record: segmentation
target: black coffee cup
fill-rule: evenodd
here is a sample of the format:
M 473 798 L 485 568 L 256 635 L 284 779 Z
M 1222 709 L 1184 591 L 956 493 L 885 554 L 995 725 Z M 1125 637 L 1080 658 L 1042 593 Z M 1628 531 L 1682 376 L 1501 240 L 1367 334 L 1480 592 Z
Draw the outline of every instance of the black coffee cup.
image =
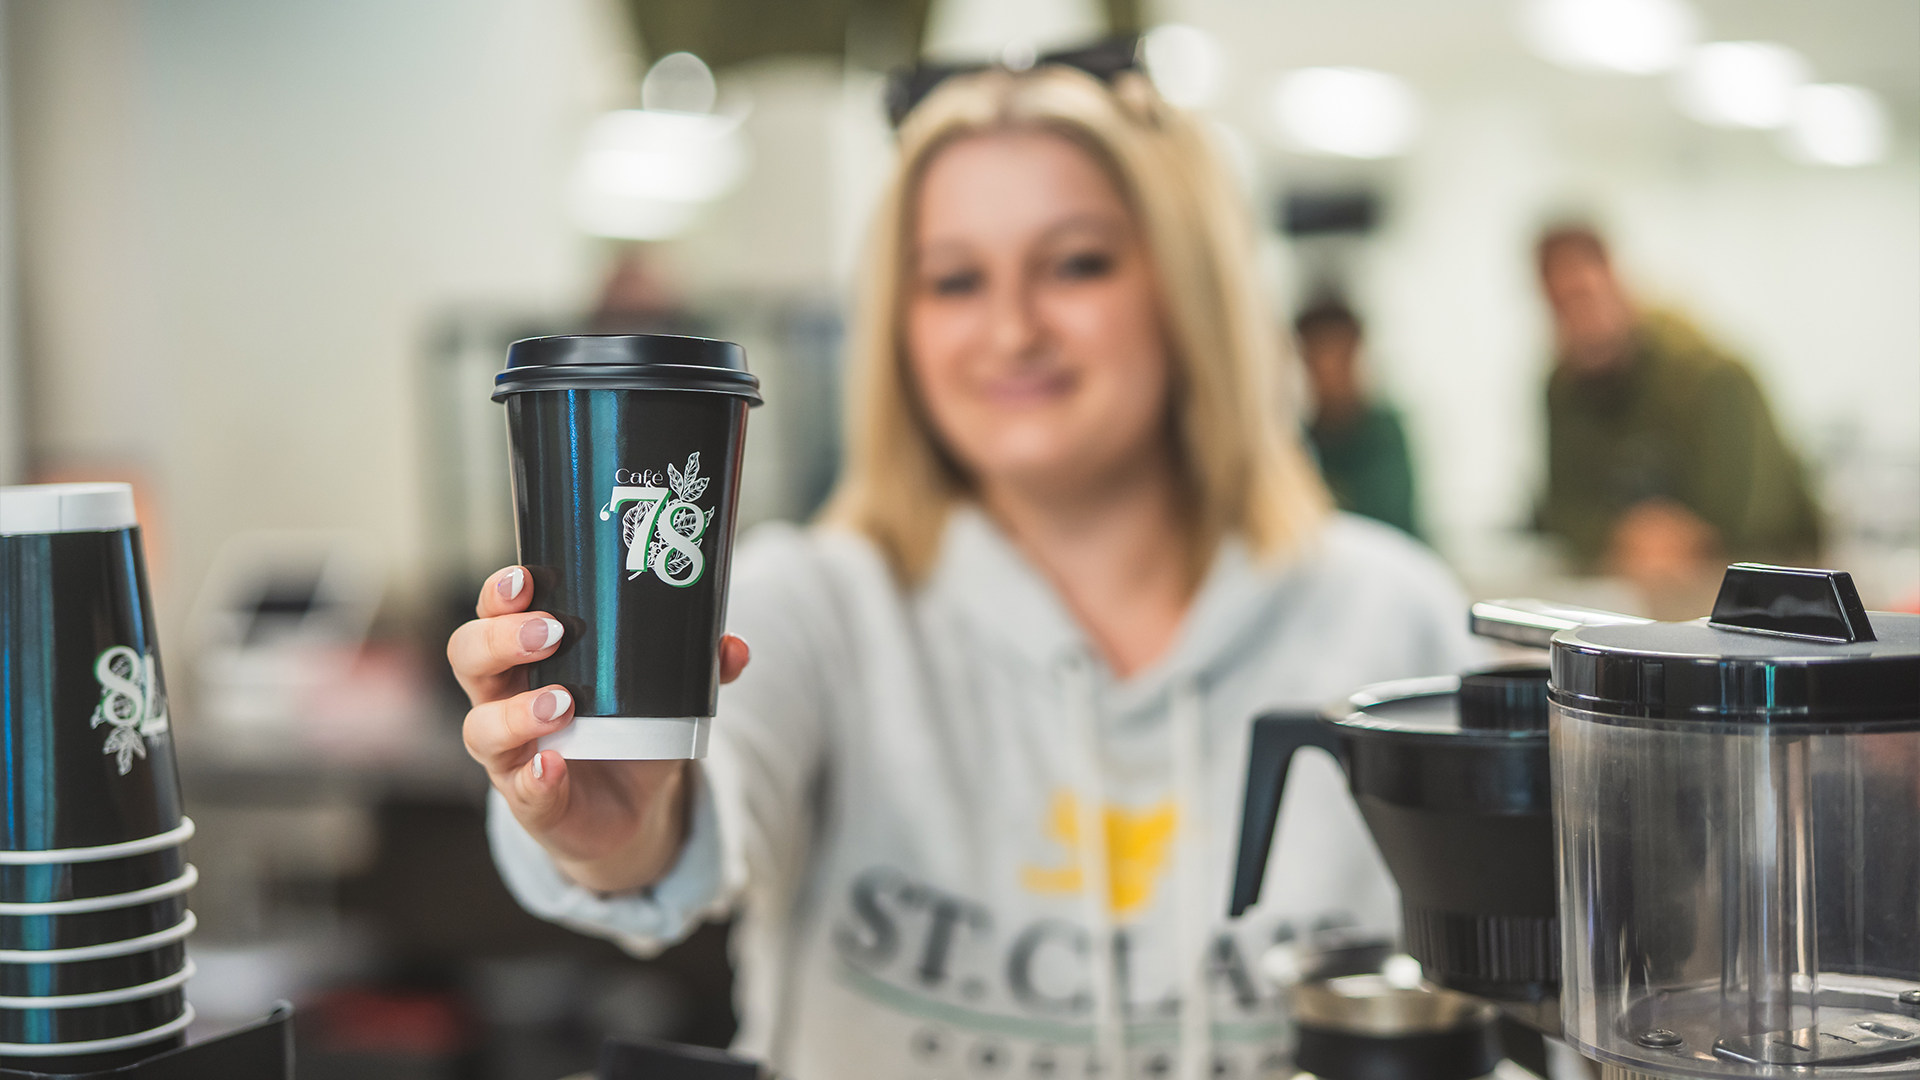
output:
M 178 1032 L 161 1039 L 115 1051 L 87 1054 L 32 1057 L 0 1055 L 0 1080 L 97 1080 L 97 1074 L 106 1074 L 116 1080 L 139 1080 L 144 1076 L 146 1063 L 161 1055 L 184 1050 L 186 1046 L 184 1032 Z M 130 1066 L 141 1066 L 140 1071 L 131 1070 Z
M 179 1018 L 184 1013 L 185 1003 L 182 989 L 176 988 L 155 995 L 103 1004 L 34 1009 L 0 1008 L 0 1044 L 70 1044 L 125 1037 L 159 1028 Z
M 69 862 L 121 856 L 166 846 L 183 821 L 153 609 L 130 489 L 126 484 L 63 484 L 0 488 L 0 714 L 8 719 L 0 728 L 0 863 L 12 863 L 11 853 L 33 853 L 24 861 Z
M 113 859 L 78 862 L 0 863 L 0 903 L 40 903 L 121 895 L 160 886 L 179 880 L 186 866 L 182 847 L 174 845 L 157 850 Z
M 567 729 L 541 740 L 541 746 L 583 760 L 702 758 L 718 692 L 718 646 L 723 627 L 747 409 L 761 400 L 741 347 L 724 341 L 652 335 L 539 337 L 513 343 L 492 397 L 506 403 L 519 559 L 532 575 L 535 606 L 559 618 L 566 632 L 555 655 L 530 667 L 532 686 L 560 683 L 575 697 L 575 719 Z
M 188 891 L 198 879 L 191 866 L 175 881 L 131 894 L 35 904 L 0 904 L 0 949 L 17 950 L 74 948 L 141 937 L 177 926 L 185 917 Z
M 179 1035 L 114 1054 L 63 1058 L 51 1069 L 45 1060 L 0 1058 L 0 1080 L 62 1080 L 76 1073 L 90 1073 L 131 1066 L 110 1075 L 119 1080 L 294 1080 L 293 1007 L 282 1000 L 266 1017 L 240 1028 L 197 1040 L 189 1047 Z
M 115 991 L 150 984 L 177 975 L 186 965 L 184 941 L 195 927 L 195 917 L 188 911 L 177 925 L 155 933 L 125 940 L 71 948 L 30 950 L 0 950 L 0 998 L 59 997 Z
M 184 1031 L 195 1020 L 195 1011 L 176 990 L 148 1006 L 128 1005 L 94 1009 L 54 1010 L 45 1015 L 32 1015 L 30 1030 L 57 1030 L 78 1035 L 88 1030 L 111 1030 L 131 1021 L 137 1012 L 165 1012 L 172 1006 L 172 1015 L 159 1024 L 121 1034 L 50 1041 L 0 1041 L 0 1067 L 17 1072 L 65 1077 L 89 1076 L 136 1064 L 185 1045 Z

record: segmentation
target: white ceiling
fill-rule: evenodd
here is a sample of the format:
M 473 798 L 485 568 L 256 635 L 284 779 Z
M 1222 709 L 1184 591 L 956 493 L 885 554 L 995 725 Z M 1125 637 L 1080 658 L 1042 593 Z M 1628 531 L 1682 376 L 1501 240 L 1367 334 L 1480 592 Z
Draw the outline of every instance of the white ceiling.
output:
M 1231 63 L 1228 115 L 1246 112 L 1276 72 L 1304 65 L 1349 64 L 1389 70 L 1412 81 L 1425 95 L 1443 97 L 1496 91 L 1540 96 L 1575 110 L 1591 105 L 1638 114 L 1644 106 L 1665 110 L 1668 95 L 1664 79 L 1602 76 L 1562 71 L 1528 53 L 1517 31 L 1517 0 L 1167 0 L 1152 8 L 1159 19 L 1193 23 L 1214 32 L 1225 46 Z M 1809 60 L 1816 80 L 1860 83 L 1883 95 L 1902 129 L 1920 127 L 1920 3 L 1908 0 L 1697 0 L 1707 40 L 1773 40 L 1800 50 Z

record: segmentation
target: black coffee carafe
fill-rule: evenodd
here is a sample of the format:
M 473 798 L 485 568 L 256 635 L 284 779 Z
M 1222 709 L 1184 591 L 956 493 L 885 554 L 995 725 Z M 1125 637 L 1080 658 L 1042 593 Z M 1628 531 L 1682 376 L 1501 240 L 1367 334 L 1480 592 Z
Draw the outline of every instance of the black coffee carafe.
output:
M 1510 1004 L 1518 1017 L 1550 1033 L 1557 1028 L 1559 961 L 1545 667 L 1509 667 L 1459 677 L 1407 680 L 1368 687 L 1323 717 L 1267 716 L 1254 721 L 1243 825 L 1231 912 L 1235 917 L 1257 901 L 1291 757 L 1302 746 L 1316 746 L 1336 756 L 1347 774 L 1352 794 L 1401 891 L 1407 951 L 1421 963 L 1429 979 L 1447 988 Z
M 1548 669 L 1544 665 L 1498 667 L 1461 676 L 1403 680 L 1366 687 L 1319 716 L 1269 715 L 1254 721 L 1231 915 L 1239 916 L 1258 899 L 1291 758 L 1304 745 L 1335 755 L 1349 778 L 1350 790 L 1401 892 L 1407 950 L 1440 986 L 1497 1002 L 1515 1019 L 1549 1035 L 1559 1031 L 1560 949 L 1548 733 Z M 1476 604 L 1474 626 L 1509 641 L 1529 641 L 1524 628 L 1537 625 L 1540 645 L 1566 625 L 1644 621 L 1585 609 L 1522 604 L 1501 608 Z

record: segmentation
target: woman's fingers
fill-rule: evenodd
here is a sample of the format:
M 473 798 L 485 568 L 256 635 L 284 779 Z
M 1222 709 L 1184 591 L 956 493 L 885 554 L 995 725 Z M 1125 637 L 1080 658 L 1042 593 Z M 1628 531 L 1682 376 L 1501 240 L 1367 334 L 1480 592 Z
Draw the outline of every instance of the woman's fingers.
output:
M 750 650 L 746 642 L 740 637 L 730 634 L 722 635 L 719 650 L 721 683 L 733 682 L 739 676 L 750 660 Z
M 571 718 L 574 703 L 571 695 L 561 686 L 549 686 L 509 697 L 480 704 L 469 711 L 462 729 L 468 752 L 498 781 L 507 774 L 530 764 L 538 738 L 562 729 Z
M 560 752 L 539 749 L 538 738 L 564 728 L 572 718 L 573 698 L 562 686 L 550 686 L 479 705 L 469 711 L 463 729 L 468 752 L 486 768 L 494 785 L 506 799 L 516 818 L 537 836 L 549 830 L 563 819 L 571 792 L 570 771 Z
M 476 607 L 476 613 L 481 619 L 524 611 L 530 604 L 532 597 L 531 578 L 523 566 L 510 566 L 493 574 L 482 587 Z
M 449 640 L 448 657 L 454 673 L 471 698 L 477 702 L 500 696 L 511 685 L 498 678 L 513 669 L 551 655 L 563 636 L 563 626 L 548 614 L 536 612 L 524 615 L 504 615 L 470 621 L 457 628 Z
M 557 751 L 548 750 L 534 753 L 527 762 L 501 779 L 500 787 L 517 819 L 536 836 L 550 829 L 564 817 L 571 792 L 570 773 L 566 759 Z

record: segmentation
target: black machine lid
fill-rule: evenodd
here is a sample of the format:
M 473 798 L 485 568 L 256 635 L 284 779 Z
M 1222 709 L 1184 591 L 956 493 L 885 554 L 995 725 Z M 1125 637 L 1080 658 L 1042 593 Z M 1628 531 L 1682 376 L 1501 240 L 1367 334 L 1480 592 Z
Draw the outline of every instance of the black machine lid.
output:
M 674 390 L 728 393 L 746 398 L 751 405 L 761 405 L 758 378 L 748 372 L 745 351 L 736 343 L 703 338 L 665 335 L 630 334 L 626 335 L 572 335 L 531 338 L 515 342 L 508 349 L 507 368 L 497 376 L 493 398 L 500 401 L 508 394 L 531 391 L 597 389 Z
M 1690 622 L 1578 626 L 1558 633 L 1552 638 L 1551 700 L 1565 707 L 1638 718 L 1763 723 L 1904 723 L 1920 726 L 1920 615 L 1865 611 L 1848 573 L 1737 563 L 1728 570 L 1711 617 Z
M 1531 737 L 1546 738 L 1548 668 L 1531 664 L 1488 669 L 1459 676 L 1401 680 L 1368 686 L 1328 711 L 1327 719 L 1355 731 L 1499 741 Z

